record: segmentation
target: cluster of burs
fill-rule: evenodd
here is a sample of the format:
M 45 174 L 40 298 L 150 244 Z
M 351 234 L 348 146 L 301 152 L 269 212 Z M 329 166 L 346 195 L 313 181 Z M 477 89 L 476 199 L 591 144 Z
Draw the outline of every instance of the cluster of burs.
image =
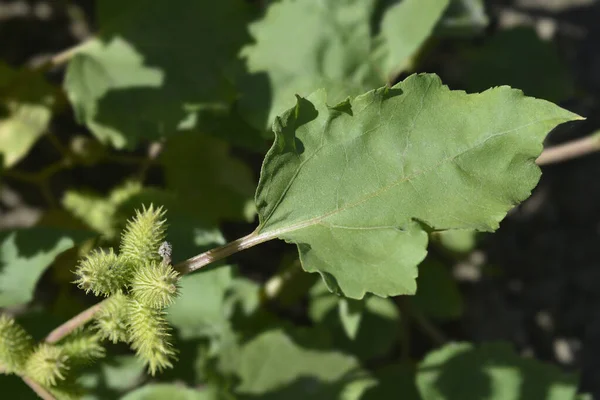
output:
M 11 318 L 5 315 L 0 316 L 0 370 L 5 373 L 14 373 L 35 380 L 59 398 L 78 398 L 79 392 L 73 370 L 105 355 L 102 340 L 128 343 L 140 359 L 145 362 L 151 374 L 171 366 L 177 352 L 169 342 L 170 328 L 164 317 L 166 308 L 174 301 L 178 293 L 179 274 L 173 269 L 170 259 L 170 247 L 165 241 L 166 227 L 163 209 L 152 206 L 136 212 L 136 216 L 127 223 L 122 235 L 119 254 L 115 254 L 112 248 L 92 251 L 86 258 L 80 261 L 75 272 L 77 276 L 76 284 L 82 289 L 95 295 L 107 297 L 101 304 L 94 316 L 94 321 L 86 327 L 78 329 L 57 343 L 35 343 L 29 334 Z

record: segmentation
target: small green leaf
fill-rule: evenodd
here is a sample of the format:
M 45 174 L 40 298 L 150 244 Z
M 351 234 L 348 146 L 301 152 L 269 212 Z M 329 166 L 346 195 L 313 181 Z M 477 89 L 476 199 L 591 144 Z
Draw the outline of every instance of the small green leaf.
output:
M 41 74 L 30 70 L 14 70 L 0 62 L 0 153 L 4 158 L 5 167 L 11 167 L 25 156 L 30 149 L 46 130 L 52 114 L 52 109 L 56 102 L 56 90 L 46 82 Z
M 341 322 L 345 332 L 350 339 L 354 340 L 358 332 L 362 318 L 364 307 L 364 302 L 359 300 L 349 299 L 343 297 L 338 300 L 338 309 Z
M 432 317 L 439 319 L 455 319 L 460 317 L 463 312 L 463 303 L 460 291 L 448 268 L 444 265 L 430 256 L 419 267 L 419 276 L 417 279 L 417 284 L 418 288 L 416 294 L 408 299 L 414 307 L 416 307 L 422 312 Z
M 477 231 L 470 229 L 454 229 L 456 230 L 451 230 L 436 232 L 433 240 L 439 242 L 443 248 L 450 251 L 450 252 L 462 254 L 467 253 L 475 248 L 477 241 Z
M 183 339 L 189 339 L 220 334 L 228 326 L 227 316 L 225 312 L 225 295 L 232 282 L 231 268 L 227 266 L 220 266 L 214 269 L 183 276 L 180 280 L 180 295 L 167 310 L 167 319 L 170 324 L 179 330 L 179 336 Z
M 38 280 L 59 254 L 71 248 L 78 242 L 90 236 L 82 232 L 56 230 L 49 228 L 35 227 L 21 230 L 6 231 L 0 234 L 0 307 L 7 307 L 26 303 L 32 300 L 35 287 Z
M 369 376 L 359 371 L 358 361 L 352 357 L 340 353 L 310 350 L 304 349 L 296 344 L 280 331 L 270 331 L 264 333 L 245 345 L 242 349 L 238 369 L 240 384 L 236 389 L 237 393 L 245 395 L 260 395 L 260 399 L 304 399 L 308 397 L 312 399 L 329 399 L 340 398 L 341 393 L 347 392 L 349 386 L 356 385 L 349 396 L 343 398 L 354 399 L 359 399 L 362 392 L 374 383 Z
M 577 391 L 577 380 L 575 376 L 563 373 L 555 367 L 535 360 L 520 357 L 514 353 L 509 344 L 501 343 L 487 343 L 477 347 L 468 343 L 454 343 L 429 353 L 419 365 L 416 380 L 418 388 L 423 400 L 427 400 L 524 399 L 537 399 L 556 400 L 573 399 Z
M 350 300 L 361 304 L 361 318 L 354 337 L 349 337 L 347 330 L 343 325 L 339 309 L 339 302 L 343 299 L 330 292 L 322 281 L 318 281 L 310 291 L 309 314 L 314 323 L 327 329 L 332 334 L 336 348 L 355 355 L 362 360 L 369 360 L 389 354 L 398 337 L 399 323 L 400 316 L 397 307 L 391 299 L 386 299 L 375 296 L 368 296 L 361 300 Z
M 69 63 L 64 85 L 79 121 L 83 123 L 102 141 L 110 143 L 117 148 L 132 147 L 141 139 L 157 139 L 181 129 L 191 129 L 188 121 L 195 118 L 198 108 L 214 103 L 227 104 L 233 100 L 233 90 L 226 73 L 241 46 L 247 39 L 245 22 L 250 18 L 248 6 L 241 0 L 226 0 L 215 2 L 187 0 L 169 4 L 161 2 L 129 1 L 126 7 L 118 0 L 108 0 L 98 3 L 97 11 L 101 36 L 81 47 Z
M 451 0 L 449 5 L 439 23 L 435 33 L 444 36 L 460 36 L 477 34 L 482 32 L 489 24 L 489 19 L 485 11 L 485 5 L 484 0 Z
M 331 290 L 341 291 L 347 297 L 361 299 L 367 291 L 382 296 L 416 293 L 417 264 L 426 256 L 427 234 L 424 226 L 435 230 L 460 229 L 495 230 L 509 209 L 529 196 L 541 173 L 534 161 L 541 151 L 545 135 L 557 125 L 580 117 L 546 101 L 526 97 L 518 90 L 502 87 L 471 95 L 458 91 L 450 91 L 435 75 L 421 74 L 411 76 L 394 87 L 374 90 L 336 107 L 329 107 L 326 92 L 316 92 L 307 99 L 299 98 L 296 107 L 283 114 L 274 125 L 276 140 L 264 161 L 256 197 L 260 223 L 256 233 L 266 238 L 277 237 L 297 244 L 304 269 L 309 272 L 319 272 Z
M 179 384 L 172 384 L 163 383 L 159 384 L 149 384 L 133 391 L 122 397 L 121 400 L 218 400 L 216 392 L 210 388 L 199 390 L 186 387 Z

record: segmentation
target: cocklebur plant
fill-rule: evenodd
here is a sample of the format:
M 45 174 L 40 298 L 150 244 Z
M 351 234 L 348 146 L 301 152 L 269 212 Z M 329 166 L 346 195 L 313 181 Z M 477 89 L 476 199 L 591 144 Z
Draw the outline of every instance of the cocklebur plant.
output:
M 166 225 L 163 208 L 144 207 L 126 224 L 118 255 L 111 249 L 95 251 L 78 265 L 75 283 L 86 292 L 107 298 L 58 328 L 60 337 L 93 319 L 98 338 L 128 343 L 152 374 L 172 366 L 177 353 L 170 341 L 170 327 L 165 319 L 165 309 L 177 298 L 179 277 L 239 251 L 276 238 L 297 244 L 302 266 L 306 271 L 319 273 L 330 290 L 350 298 L 362 299 L 367 292 L 383 297 L 415 294 L 417 267 L 427 254 L 428 233 L 433 230 L 473 229 L 492 232 L 510 208 L 527 198 L 541 175 L 534 161 L 540 154 L 544 137 L 557 124 L 581 118 L 546 101 L 526 97 L 519 91 L 504 86 L 476 94 L 449 90 L 434 74 L 411 75 L 394 87 L 383 87 L 337 104 L 330 104 L 326 92 L 321 90 L 305 98 L 298 96 L 296 106 L 277 117 L 273 126 L 276 140 L 264 160 L 255 199 L 259 220 L 259 226 L 248 235 L 189 259 L 173 268 L 169 245 L 165 243 Z M 27 359 L 40 352 L 48 355 L 43 368 L 24 367 L 23 374 L 36 374 L 38 382 L 47 387 L 70 383 L 76 357 L 59 344 L 38 346 Z M 101 355 L 97 348 L 85 354 Z
M 75 382 L 77 368 L 104 357 L 106 350 L 102 344 L 103 340 L 128 343 L 140 359 L 146 363 L 151 374 L 173 366 L 176 352 L 169 340 L 171 329 L 164 317 L 166 307 L 173 303 L 178 294 L 179 273 L 174 270 L 170 263 L 170 245 L 165 243 L 166 226 L 163 208 L 151 206 L 136 212 L 135 217 L 127 223 L 123 233 L 120 254 L 116 254 L 113 249 L 93 251 L 78 264 L 75 274 L 78 278 L 73 282 L 87 293 L 107 298 L 101 303 L 93 324 L 88 327 L 81 326 L 56 343 L 35 343 L 29 334 L 12 318 L 6 315 L 0 316 L 0 367 L 4 373 L 14 373 L 32 379 L 58 398 L 77 398 L 81 388 Z

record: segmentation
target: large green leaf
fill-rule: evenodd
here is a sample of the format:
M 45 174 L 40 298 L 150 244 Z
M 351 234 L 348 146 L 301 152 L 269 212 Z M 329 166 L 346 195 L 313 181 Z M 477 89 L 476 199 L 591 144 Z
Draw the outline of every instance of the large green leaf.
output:
M 264 18 L 252 24 L 250 30 L 255 43 L 244 48 L 242 54 L 246 60 L 248 74 L 242 77 L 239 84 L 242 95 L 240 102 L 240 112 L 253 126 L 262 127 L 271 123 L 277 115 L 293 105 L 294 94 L 305 96 L 320 88 L 326 88 L 332 105 L 350 95 L 355 95 L 382 85 L 405 67 L 407 59 L 417 51 L 429 35 L 447 4 L 447 0 L 406 0 L 401 2 L 381 0 L 283 0 L 271 4 Z
M 256 233 L 266 239 L 277 237 L 297 244 L 304 269 L 310 272 L 319 272 L 332 290 L 341 290 L 347 297 L 361 298 L 367 291 L 384 296 L 415 293 L 417 265 L 426 255 L 427 236 L 425 225 L 434 230 L 457 229 L 473 229 L 493 231 L 509 209 L 529 196 L 541 174 L 534 161 L 542 149 L 542 142 L 547 133 L 557 125 L 580 117 L 546 101 L 524 97 L 521 91 L 505 87 L 494 88 L 483 93 L 470 95 L 460 91 L 451 91 L 433 74 L 412 75 L 392 88 L 381 88 L 344 103 L 331 106 L 324 91 L 318 91 L 306 99 L 300 97 L 296 106 L 279 117 L 274 125 L 276 140 L 265 159 L 256 196 L 260 225 Z
M 370 27 L 369 22 L 376 0 L 328 0 L 324 1 L 308 0 L 284 0 L 270 5 L 264 18 L 252 24 L 249 28 L 256 43 L 243 49 L 243 54 L 246 58 L 249 75 L 241 81 L 242 96 L 240 104 L 243 113 L 254 125 L 262 127 L 271 122 L 277 115 L 293 105 L 294 94 L 308 95 L 319 87 L 326 87 L 331 96 L 341 100 L 349 94 L 362 92 L 365 81 L 373 71 L 367 63 L 370 51 Z M 381 83 L 375 78 L 377 87 Z
M 331 399 L 340 398 L 341 393 L 346 393 L 348 400 L 360 398 L 360 394 L 374 383 L 369 376 L 359 371 L 359 365 L 356 359 L 340 353 L 308 350 L 298 346 L 281 331 L 276 330 L 264 333 L 244 346 L 241 352 L 238 368 L 240 383 L 236 391 L 250 398 L 271 399 L 304 399 L 308 397 L 312 399 Z
M 473 400 L 477 399 L 504 400 L 533 399 L 562 400 L 575 398 L 577 387 L 576 376 L 564 374 L 555 367 L 541 363 L 532 359 L 521 358 L 513 352 L 510 345 L 503 343 L 489 343 L 477 347 L 468 343 L 450 344 L 427 355 L 418 368 L 416 382 L 423 400 Z
M 36 227 L 22 230 L 7 231 L 0 234 L 0 307 L 12 306 L 27 303 L 32 299 L 37 281 L 58 255 L 71 248 L 80 240 L 89 237 L 87 233 L 63 231 L 49 228 Z
M 45 81 L 43 76 L 38 72 L 27 70 L 14 70 L 0 62 L 0 153 L 3 157 L 5 166 L 10 167 L 24 157 L 35 143 L 47 129 L 52 113 L 52 109 L 56 103 L 56 91 L 50 84 Z
M 247 37 L 245 23 L 249 17 L 248 6 L 241 0 L 205 1 L 186 0 L 173 3 L 133 0 L 124 5 L 122 1 L 109 0 L 98 3 L 98 14 L 101 31 L 100 37 L 81 47 L 70 62 L 65 81 L 65 88 L 80 121 L 86 124 L 98 138 L 117 147 L 132 147 L 141 138 L 156 139 L 180 129 L 189 128 L 199 111 L 214 103 L 226 104 L 233 100 L 234 91 L 227 77 L 227 70 Z

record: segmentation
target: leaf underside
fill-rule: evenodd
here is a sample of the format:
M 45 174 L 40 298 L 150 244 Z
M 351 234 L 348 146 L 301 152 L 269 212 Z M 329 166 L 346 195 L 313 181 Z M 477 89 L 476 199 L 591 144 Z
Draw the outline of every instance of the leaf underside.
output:
M 273 126 L 276 136 L 275 142 L 265 158 L 256 195 L 256 201 L 260 219 L 258 234 L 276 237 L 298 245 L 301 261 L 306 272 L 320 272 L 330 289 L 352 298 L 362 298 L 366 292 L 387 296 L 416 293 L 417 265 L 426 257 L 427 230 L 472 229 L 493 232 L 510 208 L 527 198 L 539 179 L 540 171 L 535 162 L 547 133 L 559 124 L 580 117 L 549 102 L 524 96 L 522 92 L 505 86 L 494 88 L 479 94 L 448 90 L 434 74 L 420 74 L 411 76 L 391 88 L 381 88 L 334 106 L 328 106 L 326 91 L 317 91 L 307 98 L 298 98 L 297 105 L 277 118 Z

